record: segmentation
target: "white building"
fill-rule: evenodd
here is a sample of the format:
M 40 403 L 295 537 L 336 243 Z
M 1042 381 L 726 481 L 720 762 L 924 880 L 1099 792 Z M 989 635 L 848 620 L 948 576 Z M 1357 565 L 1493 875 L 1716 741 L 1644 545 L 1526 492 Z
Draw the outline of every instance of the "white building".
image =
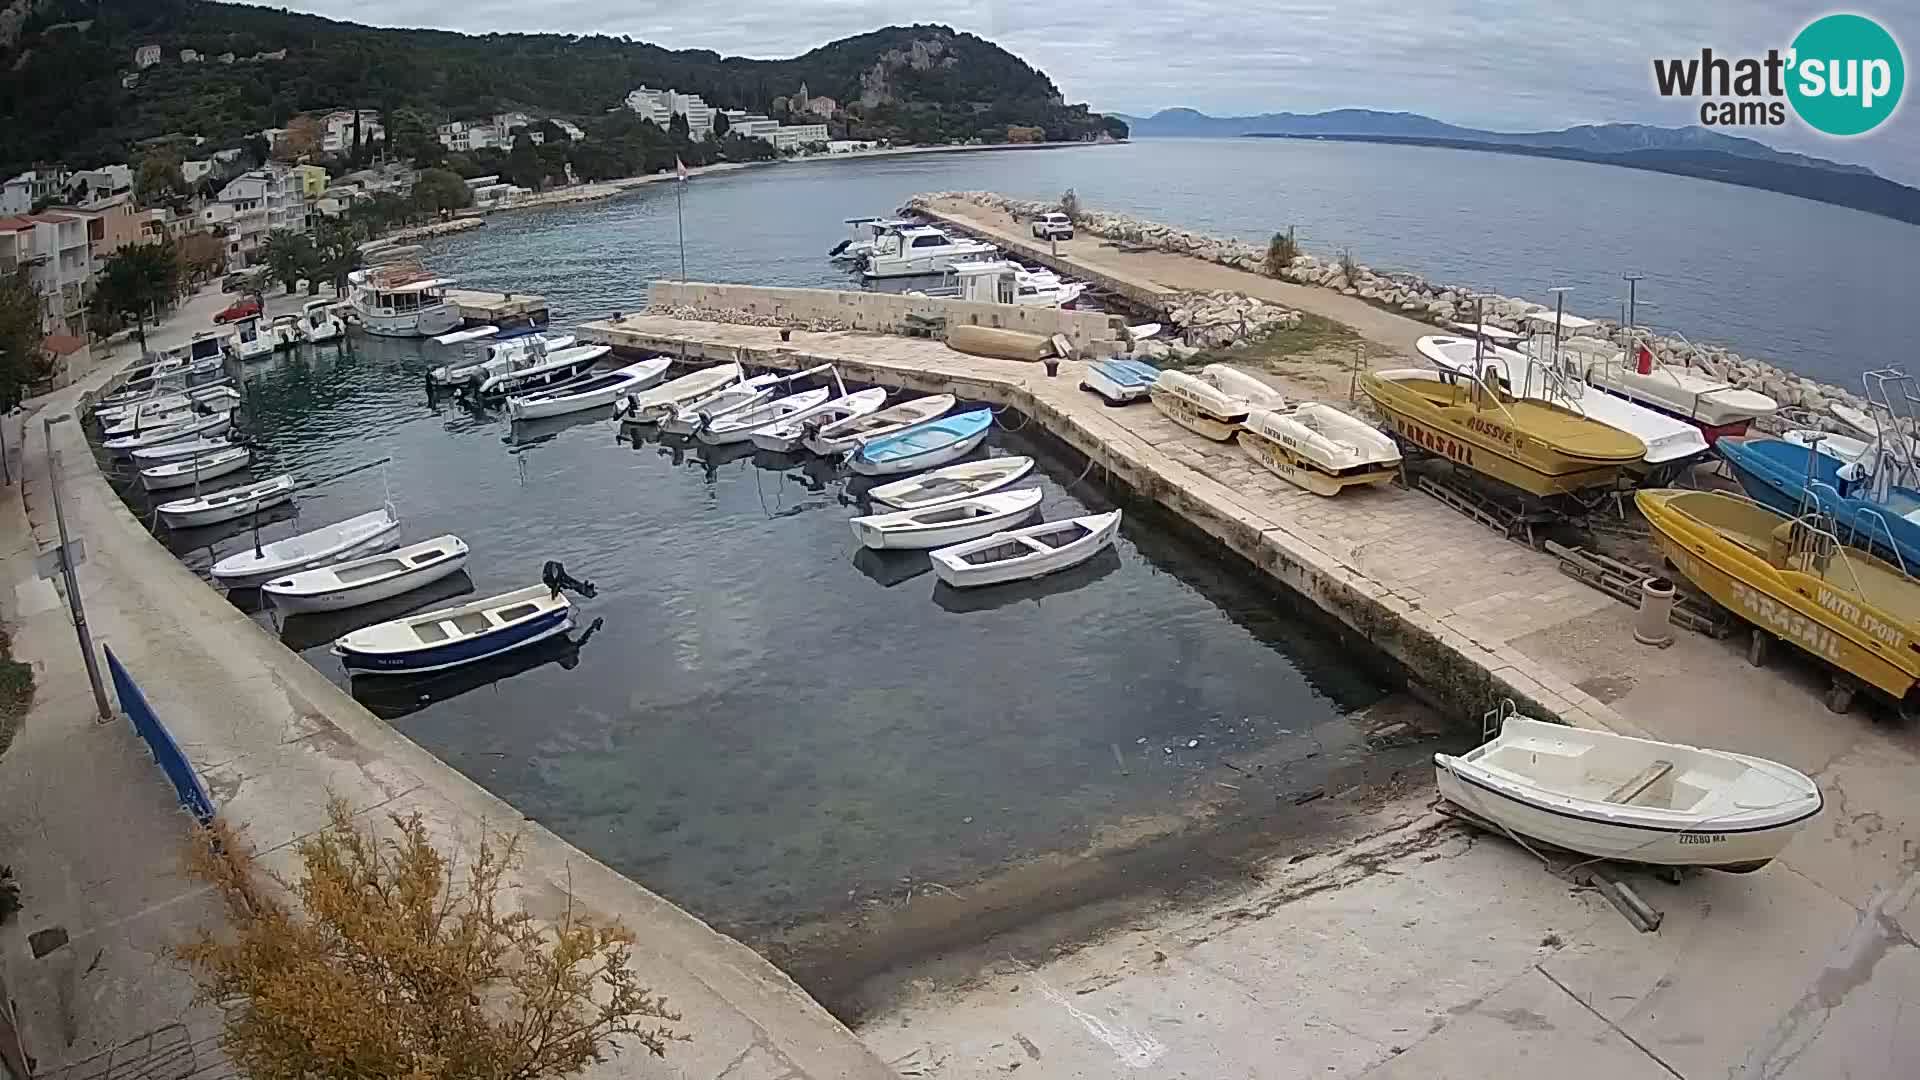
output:
M 643 85 L 630 92 L 625 98 L 626 108 L 644 118 L 650 120 L 663 130 L 668 127 L 672 113 L 671 100 L 673 91 L 652 89 Z
M 182 49 L 179 54 L 179 58 L 182 63 L 200 63 L 203 59 L 202 54 L 192 49 Z
M 22 265 L 30 267 L 29 277 L 41 300 L 41 333 L 84 334 L 84 312 L 88 286 L 95 269 L 85 216 L 51 212 L 38 214 L 0 218 L 0 273 L 11 274 Z
M 318 118 L 321 131 L 321 148 L 324 153 L 335 155 L 350 152 L 353 145 L 355 110 L 335 110 Z M 360 138 L 363 147 L 384 136 L 385 132 L 376 110 L 357 110 L 360 127 Z
M 161 47 L 155 43 L 139 46 L 134 55 L 134 62 L 137 68 L 144 69 L 150 67 L 160 62 L 162 55 Z
M 745 137 L 758 138 L 768 142 L 772 141 L 772 135 L 781 125 L 776 121 L 761 114 L 749 113 L 743 110 L 723 110 L 729 125 L 729 132 Z
M 225 224 L 229 266 L 236 269 L 245 265 L 248 257 L 258 251 L 268 234 L 280 230 L 305 231 L 307 214 L 300 175 L 278 165 L 243 173 L 222 188 L 218 197 L 219 210 L 203 209 L 203 219 L 209 224 Z
M 194 185 L 214 173 L 216 166 L 214 159 L 188 160 L 182 162 L 181 167 L 184 180 L 190 185 Z
M 64 184 L 63 191 L 67 198 L 74 200 L 76 205 L 87 207 L 102 204 L 116 196 L 128 195 L 132 192 L 134 178 L 132 169 L 126 164 L 112 164 L 97 168 L 73 173 Z M 80 197 L 81 184 L 85 184 L 85 196 Z
M 783 152 L 800 150 L 818 144 L 827 144 L 829 136 L 827 126 L 823 124 L 807 124 L 803 125 L 781 125 L 771 135 L 771 140 L 776 150 Z
M 586 137 L 585 132 L 578 126 L 568 121 L 555 118 L 552 122 L 567 135 L 570 141 L 577 142 L 584 141 Z
M 715 110 L 698 95 L 683 95 L 673 91 L 671 95 L 671 107 L 674 114 L 684 116 L 687 120 L 690 137 L 697 140 L 705 138 L 712 133 Z
M 64 168 L 56 167 L 23 172 L 0 185 L 0 214 L 18 215 L 30 212 L 34 204 L 58 198 L 64 193 L 68 174 Z
M 626 107 L 664 129 L 669 128 L 673 115 L 680 115 L 686 118 L 690 136 L 695 139 L 702 139 L 712 132 L 715 110 L 698 95 L 682 94 L 673 90 L 657 90 L 642 86 L 627 94 Z

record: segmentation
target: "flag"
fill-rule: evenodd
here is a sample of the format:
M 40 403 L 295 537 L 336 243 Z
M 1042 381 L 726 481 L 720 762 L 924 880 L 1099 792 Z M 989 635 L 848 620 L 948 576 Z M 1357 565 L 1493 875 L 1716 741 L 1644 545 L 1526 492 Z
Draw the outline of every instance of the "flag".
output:
M 676 156 L 676 175 L 678 180 L 683 182 L 689 179 L 689 171 L 682 160 Z
M 1652 375 L 1654 360 L 1654 356 L 1645 344 L 1641 344 L 1638 349 L 1636 360 L 1637 372 L 1642 375 Z

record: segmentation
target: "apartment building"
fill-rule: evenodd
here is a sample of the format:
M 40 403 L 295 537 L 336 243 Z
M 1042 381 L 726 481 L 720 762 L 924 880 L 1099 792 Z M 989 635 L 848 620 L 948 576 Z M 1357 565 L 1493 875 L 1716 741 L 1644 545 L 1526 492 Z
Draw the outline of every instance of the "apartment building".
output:
M 30 279 L 41 299 L 42 330 L 46 334 L 85 335 L 84 313 L 88 283 L 94 274 L 94 259 L 89 245 L 87 219 L 81 215 L 50 211 L 45 213 L 0 217 L 0 273 L 11 274 L 23 265 L 30 268 Z
M 690 135 L 694 139 L 704 138 L 712 132 L 715 109 L 704 101 L 700 95 L 682 94 L 673 90 L 659 90 L 641 86 L 627 94 L 626 107 L 664 129 L 670 125 L 673 116 L 680 115 L 686 118 Z
M 830 140 L 827 126 L 823 124 L 806 124 L 804 125 L 782 125 L 772 132 L 770 139 L 776 150 L 783 152 L 800 150 L 816 145 L 824 145 Z
M 23 172 L 0 185 L 0 215 L 20 215 L 29 213 L 35 204 L 59 198 L 64 191 L 70 173 L 62 167 L 45 167 Z
M 779 122 L 760 114 L 746 112 L 745 110 L 722 110 L 729 123 L 729 133 L 771 141 L 773 132 L 780 128 Z
M 229 265 L 237 269 L 244 266 L 257 253 L 269 234 L 279 230 L 305 231 L 307 214 L 303 177 L 294 171 L 275 165 L 241 174 L 220 190 L 217 205 L 203 209 L 203 222 L 224 229 L 227 242 Z
M 321 132 L 321 150 L 328 154 L 350 153 L 353 145 L 353 133 L 356 110 L 336 110 L 319 117 Z M 357 110 L 360 127 L 360 138 L 363 146 L 386 136 L 378 111 L 363 109 Z

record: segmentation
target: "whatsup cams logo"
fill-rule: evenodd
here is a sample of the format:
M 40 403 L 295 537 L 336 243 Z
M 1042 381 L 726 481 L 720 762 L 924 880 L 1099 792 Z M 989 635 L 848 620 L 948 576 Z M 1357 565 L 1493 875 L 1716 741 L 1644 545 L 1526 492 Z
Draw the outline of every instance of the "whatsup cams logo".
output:
M 1662 97 L 1698 98 L 1700 124 L 1713 127 L 1782 126 L 1788 122 L 1789 111 L 1815 130 L 1840 138 L 1872 132 L 1894 114 L 1904 89 L 1904 57 L 1893 35 L 1874 20 L 1855 14 L 1830 14 L 1803 27 L 1786 50 L 1770 49 L 1764 57 L 1726 57 L 1704 47 L 1698 56 L 1653 59 L 1654 84 Z

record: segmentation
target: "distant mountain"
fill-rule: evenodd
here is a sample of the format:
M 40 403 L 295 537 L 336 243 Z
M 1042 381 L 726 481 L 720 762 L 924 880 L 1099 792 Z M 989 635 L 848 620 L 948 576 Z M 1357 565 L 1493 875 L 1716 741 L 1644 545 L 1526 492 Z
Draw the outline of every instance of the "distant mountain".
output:
M 1230 137 L 1246 135 L 1389 138 L 1397 140 L 1448 140 L 1450 144 L 1475 144 L 1499 147 L 1565 148 L 1592 154 L 1628 154 L 1646 151 L 1721 154 L 1773 163 L 1868 176 L 1876 175 L 1865 167 L 1775 149 L 1755 140 L 1721 134 L 1701 127 L 1671 128 L 1629 123 L 1576 126 L 1555 131 L 1509 133 L 1457 126 L 1414 113 L 1348 109 L 1309 114 L 1285 112 L 1235 117 L 1214 117 L 1188 108 L 1171 108 L 1145 118 L 1115 116 L 1129 125 L 1133 137 Z

